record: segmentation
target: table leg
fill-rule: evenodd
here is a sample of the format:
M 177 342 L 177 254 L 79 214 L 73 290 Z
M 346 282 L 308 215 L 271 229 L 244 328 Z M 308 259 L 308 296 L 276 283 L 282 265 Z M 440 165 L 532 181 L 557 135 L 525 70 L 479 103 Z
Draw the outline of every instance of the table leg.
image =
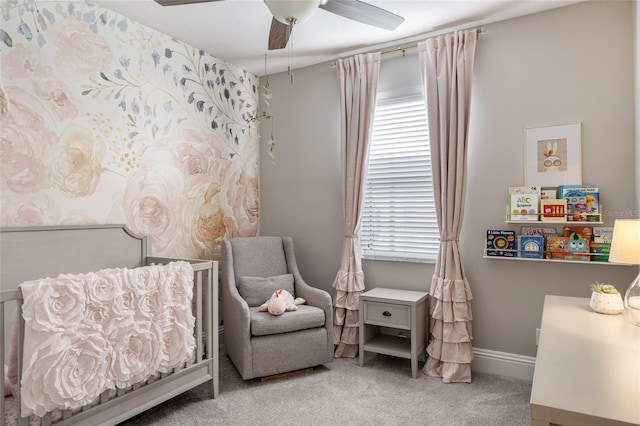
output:
M 418 360 L 416 355 L 414 353 L 411 358 L 412 377 L 415 378 L 417 378 L 418 368 Z

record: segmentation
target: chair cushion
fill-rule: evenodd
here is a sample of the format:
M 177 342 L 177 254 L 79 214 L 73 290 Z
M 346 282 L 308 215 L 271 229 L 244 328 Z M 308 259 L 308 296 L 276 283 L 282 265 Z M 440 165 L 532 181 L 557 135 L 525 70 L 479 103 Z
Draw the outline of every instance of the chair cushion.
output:
M 285 312 L 281 315 L 277 316 L 272 315 L 267 312 L 259 312 L 257 307 L 250 308 L 250 327 L 251 335 L 256 336 L 261 336 L 285 333 L 324 326 L 325 322 L 325 318 L 324 311 L 319 308 L 307 305 L 298 305 L 298 311 Z
M 276 290 L 283 289 L 289 292 L 295 299 L 294 290 L 294 278 L 292 274 L 282 275 L 264 278 L 260 277 L 246 276 L 240 277 L 237 286 L 240 294 L 250 307 L 260 306 L 268 300 Z
M 259 237 L 232 238 L 229 241 L 232 247 L 233 259 L 233 268 L 236 280 L 243 276 L 249 276 L 270 277 L 289 273 L 287 262 L 281 237 L 276 237 L 263 236 Z

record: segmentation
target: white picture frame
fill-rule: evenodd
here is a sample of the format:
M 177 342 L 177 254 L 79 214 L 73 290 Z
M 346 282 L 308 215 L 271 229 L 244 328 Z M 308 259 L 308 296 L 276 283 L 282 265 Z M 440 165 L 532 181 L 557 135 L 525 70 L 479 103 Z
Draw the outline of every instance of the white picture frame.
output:
M 541 127 L 525 127 L 525 186 L 553 187 L 561 185 L 582 184 L 581 155 L 581 122 L 560 125 Z

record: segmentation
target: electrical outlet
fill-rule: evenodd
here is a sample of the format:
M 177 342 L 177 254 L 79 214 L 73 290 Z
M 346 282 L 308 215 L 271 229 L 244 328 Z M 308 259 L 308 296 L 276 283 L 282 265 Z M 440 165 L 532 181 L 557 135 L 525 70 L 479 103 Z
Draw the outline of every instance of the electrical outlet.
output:
M 536 328 L 536 346 L 538 346 L 540 334 L 540 328 Z

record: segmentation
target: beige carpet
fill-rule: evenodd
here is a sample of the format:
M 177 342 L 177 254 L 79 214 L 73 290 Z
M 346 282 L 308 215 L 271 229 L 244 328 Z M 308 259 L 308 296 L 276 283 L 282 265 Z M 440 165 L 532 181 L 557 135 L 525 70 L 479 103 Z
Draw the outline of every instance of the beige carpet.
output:
M 420 372 L 417 379 L 411 378 L 410 361 L 382 355 L 367 354 L 364 367 L 359 367 L 356 359 L 339 359 L 318 368 L 310 374 L 264 382 L 258 380 L 242 381 L 226 354 L 221 351 L 220 380 L 220 396 L 214 400 L 207 398 L 207 389 L 204 385 L 187 392 L 122 424 L 129 426 L 156 425 L 377 425 L 489 426 L 493 425 L 516 426 L 530 424 L 529 402 L 531 387 L 529 382 L 493 375 L 474 373 L 472 384 L 443 384 L 440 379 L 425 376 Z

